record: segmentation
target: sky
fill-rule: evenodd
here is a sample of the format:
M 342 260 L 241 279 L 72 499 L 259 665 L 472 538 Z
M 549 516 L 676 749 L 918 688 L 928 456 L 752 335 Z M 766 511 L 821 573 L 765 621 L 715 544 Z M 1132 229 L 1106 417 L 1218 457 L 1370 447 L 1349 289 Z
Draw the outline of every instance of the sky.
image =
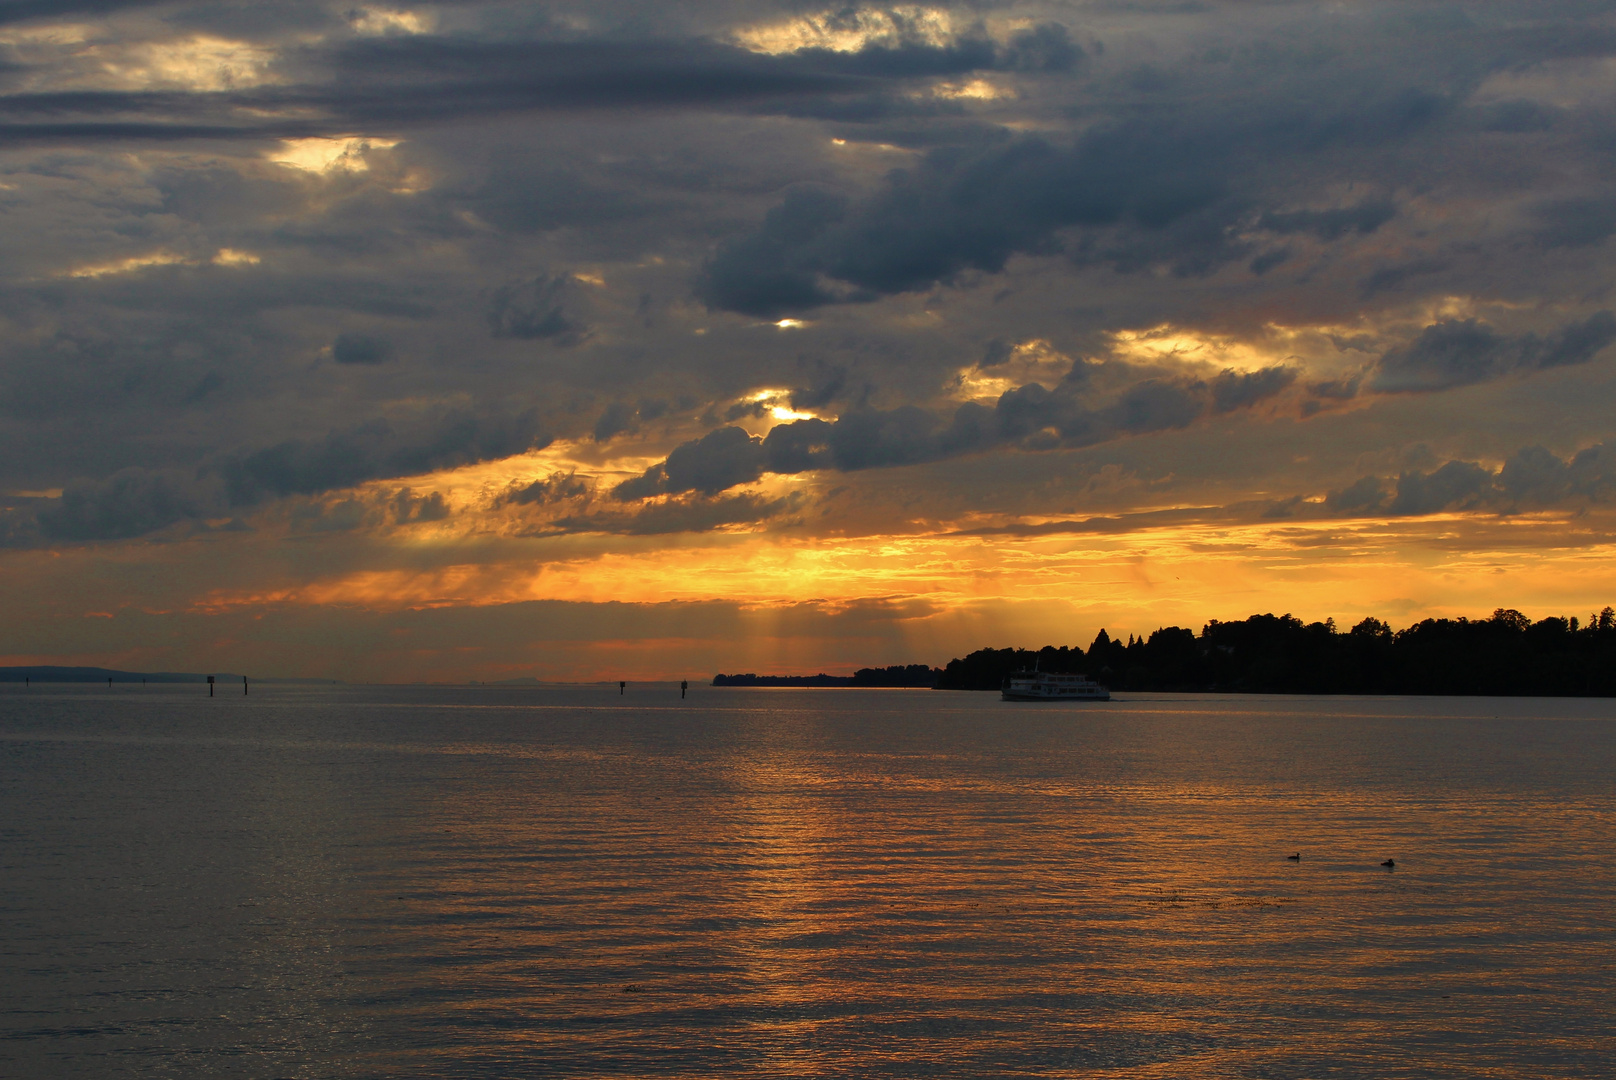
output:
M 76 664 L 378 681 L 706 678 L 719 671 L 847 673 L 859 666 L 944 661 L 983 646 L 1070 644 L 1270 611 L 1349 624 L 1490 613 L 1585 615 L 1616 598 L 1616 260 L 1616 2 L 1008 1 L 878 6 L 728 0 L 406 4 L 0 0 L 0 664 Z

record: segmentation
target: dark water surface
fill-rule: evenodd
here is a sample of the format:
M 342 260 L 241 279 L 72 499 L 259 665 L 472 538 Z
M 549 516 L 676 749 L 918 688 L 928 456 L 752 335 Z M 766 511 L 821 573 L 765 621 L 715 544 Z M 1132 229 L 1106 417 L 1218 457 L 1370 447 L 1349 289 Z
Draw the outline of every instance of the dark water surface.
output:
M 9 1077 L 724 1077 L 1596 1077 L 1616 1074 L 1616 701 L 1136 695 L 1107 705 L 1002 703 L 985 694 L 909 691 L 697 689 L 682 703 L 675 690 L 362 688 L 315 691 L 264 686 L 251 697 L 206 698 L 195 687 L 0 689 L 0 1074 Z

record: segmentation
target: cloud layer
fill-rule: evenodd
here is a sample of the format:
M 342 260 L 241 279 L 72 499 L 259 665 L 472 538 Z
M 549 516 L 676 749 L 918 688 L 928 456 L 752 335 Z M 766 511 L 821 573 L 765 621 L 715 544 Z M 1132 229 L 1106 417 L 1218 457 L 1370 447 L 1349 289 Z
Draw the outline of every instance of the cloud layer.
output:
M 1500 522 L 1590 521 L 1609 500 L 1616 204 L 1606 190 L 1616 111 L 1606 72 L 1616 41 L 1602 6 L 1581 3 L 1147 4 L 836 5 L 696 3 L 281 5 L 10 0 L 0 6 L 0 579 L 24 581 L 47 555 L 121 562 L 203 550 L 297 604 L 373 603 L 370 583 L 408 568 L 412 603 L 469 604 L 466 580 L 498 592 L 498 565 L 590 566 L 603 585 L 567 584 L 571 600 L 620 595 L 622 567 L 708 543 L 753 561 L 782 544 L 904 543 L 922 537 L 1094 539 L 1167 529 L 1396 528 L 1399 542 L 1495 548 Z M 1007 613 L 1026 598 L 983 569 L 984 593 Z M 178 579 L 152 609 L 214 603 Z M 864 598 L 903 590 L 856 574 Z M 779 604 L 811 601 L 784 575 Z

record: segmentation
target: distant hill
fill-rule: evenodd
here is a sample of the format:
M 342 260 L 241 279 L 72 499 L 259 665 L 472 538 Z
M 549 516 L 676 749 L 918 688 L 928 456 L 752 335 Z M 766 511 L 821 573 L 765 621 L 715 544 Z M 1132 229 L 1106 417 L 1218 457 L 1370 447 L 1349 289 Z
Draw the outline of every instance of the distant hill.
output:
M 940 671 L 923 664 L 896 665 L 885 668 L 861 668 L 852 676 L 832 676 L 824 673 L 808 676 L 791 676 L 744 674 L 716 675 L 713 680 L 713 686 L 788 687 L 841 687 L 928 688 L 936 686 Z
M 0 682 L 45 682 L 68 683 L 105 682 L 110 678 L 116 683 L 145 681 L 159 683 L 206 683 L 207 674 L 168 672 L 133 672 L 95 667 L 77 667 L 38 665 L 22 667 L 0 667 Z M 218 680 L 239 679 L 241 675 L 215 674 Z
M 109 678 L 115 683 L 206 683 L 209 674 L 181 672 L 134 672 L 96 667 L 83 667 L 35 665 L 31 666 L 0 667 L 0 683 L 105 683 Z M 271 678 L 252 677 L 251 682 L 258 683 L 342 685 L 340 680 Z M 214 676 L 218 683 L 240 682 L 241 673 L 215 672 Z
M 798 676 L 760 675 L 748 673 L 730 675 L 720 674 L 714 675 L 712 686 L 783 687 L 846 687 L 854 685 L 851 676 L 833 676 L 822 673 L 810 676 Z

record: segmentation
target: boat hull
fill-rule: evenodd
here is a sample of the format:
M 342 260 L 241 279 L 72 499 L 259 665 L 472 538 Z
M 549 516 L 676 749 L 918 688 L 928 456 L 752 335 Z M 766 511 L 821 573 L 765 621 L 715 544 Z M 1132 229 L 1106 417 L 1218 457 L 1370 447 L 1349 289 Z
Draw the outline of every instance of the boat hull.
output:
M 1108 688 L 1081 674 L 1034 671 L 1013 672 L 1002 685 L 1003 700 L 1019 701 L 1110 701 Z
M 1011 701 L 1110 701 L 1110 695 L 1107 691 L 1058 694 L 1031 693 L 1007 690 L 1002 690 L 1002 700 Z

